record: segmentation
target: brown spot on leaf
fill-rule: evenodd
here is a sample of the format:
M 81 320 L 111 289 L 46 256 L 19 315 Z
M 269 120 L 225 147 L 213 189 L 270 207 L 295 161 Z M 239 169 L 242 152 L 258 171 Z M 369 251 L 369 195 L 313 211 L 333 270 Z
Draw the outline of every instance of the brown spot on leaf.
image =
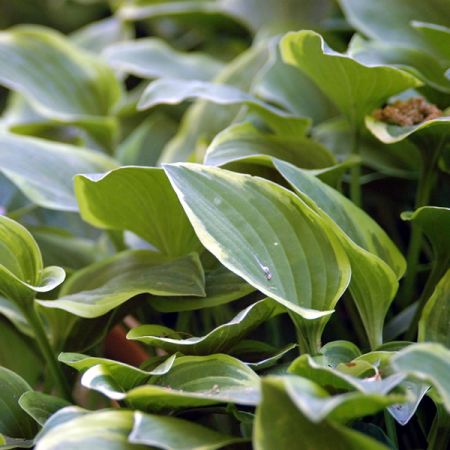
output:
M 376 109 L 373 113 L 373 117 L 378 120 L 391 124 L 401 126 L 411 126 L 443 116 L 443 112 L 435 105 L 426 101 L 423 97 L 413 97 L 407 100 L 397 100 L 393 103 L 389 104 L 382 108 Z
M 356 363 L 349 362 L 344 364 L 348 367 L 355 367 L 356 365 Z

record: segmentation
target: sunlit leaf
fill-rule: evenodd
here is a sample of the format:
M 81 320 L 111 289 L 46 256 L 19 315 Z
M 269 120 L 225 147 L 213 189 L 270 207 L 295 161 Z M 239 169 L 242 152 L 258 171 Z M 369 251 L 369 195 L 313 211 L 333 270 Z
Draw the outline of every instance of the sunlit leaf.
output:
M 81 214 L 84 220 L 97 227 L 105 229 L 126 230 L 132 231 L 155 246 L 163 253 L 173 256 L 180 256 L 199 249 L 200 245 L 188 220 L 163 170 L 156 168 L 124 167 L 110 172 L 100 177 L 84 175 L 77 176 L 75 180 L 75 189 Z
M 281 187 L 268 181 L 215 168 L 187 164 L 166 166 L 167 173 L 203 245 L 226 266 L 269 297 L 273 298 L 303 318 L 309 320 L 327 316 L 347 286 L 350 275 L 347 259 L 335 237 L 317 214 L 293 194 Z M 305 329 L 316 326 L 314 340 L 319 338 L 326 321 L 322 320 L 312 324 L 304 324 Z

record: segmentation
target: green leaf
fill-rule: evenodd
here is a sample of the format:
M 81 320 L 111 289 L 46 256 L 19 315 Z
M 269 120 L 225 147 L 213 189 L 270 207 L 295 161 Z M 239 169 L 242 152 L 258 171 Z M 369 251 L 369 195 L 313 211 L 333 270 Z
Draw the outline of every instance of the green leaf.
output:
M 415 29 L 420 32 L 423 38 L 431 48 L 436 57 L 443 61 L 450 62 L 450 22 L 445 26 L 436 25 L 435 23 L 429 23 L 417 21 L 412 21 L 411 26 Z
M 450 228 L 450 208 L 429 206 L 424 206 L 413 212 L 404 212 L 401 216 L 403 220 L 411 221 L 420 227 L 430 242 L 433 250 L 434 256 L 433 263 L 443 275 L 449 266 L 450 260 L 450 237 L 448 231 Z
M 328 365 L 334 368 L 339 364 L 349 362 L 361 355 L 359 348 L 353 343 L 348 341 L 339 340 L 326 343 L 320 350 L 320 354 L 324 355 Z
M 167 104 L 174 105 L 190 99 L 196 99 L 198 98 L 222 105 L 244 104 L 261 116 L 268 125 L 277 133 L 292 137 L 303 136 L 309 127 L 310 123 L 309 119 L 298 117 L 273 106 L 235 87 L 230 85 L 194 80 L 172 79 L 159 79 L 148 86 L 143 93 L 138 105 L 138 110 L 145 110 L 161 104 Z
M 339 390 L 352 391 L 356 390 L 368 394 L 376 394 L 385 395 L 402 382 L 407 377 L 403 374 L 399 374 L 389 375 L 383 378 L 377 376 L 377 368 L 373 365 L 365 361 L 356 359 L 346 363 L 341 363 L 335 368 L 326 362 L 319 362 L 321 357 L 314 358 L 305 354 L 294 360 L 289 367 L 288 372 L 311 380 L 323 387 Z M 360 378 L 364 375 L 368 376 Z
M 244 439 L 219 433 L 203 426 L 189 421 L 173 417 L 166 417 L 135 412 L 134 417 L 134 425 L 128 440 L 132 443 L 143 444 L 165 450 L 213 450 L 244 441 Z
M 47 140 L 20 136 L 7 133 L 0 133 L 0 171 L 16 185 L 31 201 L 40 206 L 47 208 L 66 211 L 77 211 L 78 209 L 74 193 L 73 178 L 78 172 L 103 172 L 116 167 L 116 163 L 111 159 L 96 152 L 66 144 L 52 142 Z
M 110 145 L 115 125 L 111 118 L 106 117 L 117 102 L 121 93 L 119 84 L 110 68 L 100 60 L 77 48 L 58 32 L 43 27 L 33 26 L 19 26 L 10 31 L 2 32 L 0 36 L 0 83 L 24 95 L 37 111 L 45 117 L 67 123 L 77 124 L 88 129 Z
M 81 317 L 90 318 L 98 317 L 112 310 L 126 301 L 137 295 L 145 293 L 156 295 L 191 295 L 204 296 L 204 276 L 200 261 L 196 253 L 176 259 L 165 257 L 147 250 L 129 250 L 118 254 L 87 267 L 78 272 L 65 284 L 58 300 L 40 300 L 39 304 L 48 308 L 55 308 L 64 310 Z
M 416 125 L 408 126 L 399 126 L 376 120 L 376 119 L 371 116 L 367 116 L 365 122 L 368 129 L 381 141 L 387 144 L 395 143 L 409 137 L 419 139 L 420 144 L 420 135 L 425 133 L 429 134 L 432 133 L 436 135 L 438 142 L 448 134 L 450 127 L 450 117 L 442 117 L 422 122 Z
M 407 71 L 428 85 L 442 92 L 450 93 L 450 81 L 445 75 L 447 64 L 438 60 L 427 52 L 419 49 L 397 46 L 383 42 L 374 41 L 368 42 L 360 38 L 352 38 L 349 54 L 359 62 L 368 65 L 391 65 Z
M 387 395 L 371 393 L 353 392 L 336 395 L 331 395 L 324 389 L 314 382 L 304 378 L 295 376 L 287 376 L 282 380 L 287 393 L 292 401 L 303 414 L 312 422 L 319 423 L 326 419 L 344 423 L 351 421 L 357 418 L 375 414 L 381 410 L 398 402 L 404 401 L 405 397 L 398 395 Z
M 84 374 L 90 372 L 81 381 L 92 388 L 95 380 L 99 373 L 106 377 L 110 378 L 115 384 L 119 385 L 121 390 L 126 391 L 146 382 L 152 375 L 162 375 L 168 372 L 172 367 L 177 355 L 173 355 L 169 357 L 163 362 L 159 364 L 151 371 L 144 370 L 113 360 L 74 353 L 60 353 L 58 360 Z
M 36 446 L 36 450 L 55 450 L 63 447 L 68 450 L 77 450 L 81 448 L 94 448 L 100 450 L 143 450 L 148 448 L 146 446 L 133 444 L 128 441 L 128 436 L 133 426 L 133 411 L 111 410 L 106 410 L 93 413 L 85 414 L 74 418 L 49 430 L 43 437 L 39 439 Z
M 276 37 L 269 43 L 270 59 L 268 66 L 257 81 L 255 90 L 258 95 L 264 99 L 280 106 L 294 114 L 304 117 L 310 117 L 315 124 L 330 118 L 336 116 L 336 109 L 330 101 L 322 92 L 319 88 L 308 76 L 291 65 L 284 62 L 281 55 L 279 44 L 280 38 Z
M 126 401 L 131 407 L 146 411 L 153 411 L 191 407 L 197 407 L 229 402 L 247 405 L 254 405 L 258 402 L 259 394 L 259 377 L 242 362 L 228 355 L 217 354 L 208 356 L 185 356 L 177 358 L 168 372 L 164 374 L 152 376 L 146 383 L 129 390 L 120 383 L 126 380 L 119 371 L 116 377 L 108 366 L 98 365 L 91 368 L 83 375 L 82 384 L 86 387 L 96 390 L 113 399 Z
M 221 166 L 228 163 L 242 160 L 259 162 L 264 165 L 271 165 L 271 158 L 275 157 L 292 163 L 297 166 L 309 169 L 321 168 L 334 165 L 336 161 L 332 154 L 320 144 L 306 137 L 290 138 L 261 132 L 248 122 L 232 125 L 217 135 L 211 143 L 206 153 L 204 162 L 206 165 Z
M 161 162 L 187 161 L 193 153 L 198 151 L 201 155 L 204 150 L 204 142 L 208 142 L 219 132 L 230 124 L 241 109 L 241 105 L 226 106 L 201 100 L 197 100 L 187 111 L 183 118 L 178 132 L 165 148 L 161 158 Z M 225 84 L 234 86 L 244 91 L 248 91 L 251 87 L 253 79 L 265 65 L 268 57 L 266 45 L 256 45 L 251 47 L 236 58 L 221 71 L 214 81 Z
M 308 320 L 328 316 L 347 286 L 350 276 L 349 263 L 336 238 L 318 215 L 296 196 L 284 188 L 269 181 L 220 169 L 190 164 L 165 166 L 167 173 L 203 245 L 218 258 L 220 262 L 266 295 L 276 300 L 306 321 L 303 330 L 306 335 L 315 334 L 314 340 L 319 338 L 327 319 L 307 324 Z
M 196 310 L 213 307 L 233 301 L 253 292 L 256 289 L 241 278 L 226 268 L 221 263 L 217 266 L 209 270 L 205 268 L 205 285 L 206 297 L 187 297 L 183 296 L 177 297 L 153 297 L 150 304 L 157 310 L 163 312 L 175 312 Z
M 105 50 L 103 54 L 109 64 L 118 69 L 127 73 L 143 78 L 175 78 L 180 77 L 184 79 L 202 80 L 207 81 L 215 77 L 223 67 L 222 63 L 206 54 L 193 52 L 189 53 L 176 51 L 161 39 L 155 38 L 146 38 L 132 41 L 123 42 L 112 45 Z
M 207 354 L 226 352 L 235 344 L 254 329 L 264 322 L 284 311 L 278 304 L 270 299 L 264 299 L 249 306 L 234 317 L 231 321 L 219 326 L 206 335 L 201 337 L 194 337 L 183 339 L 173 330 L 157 325 L 144 325 L 133 329 L 128 333 L 127 338 L 132 340 L 136 340 L 155 347 L 160 348 L 169 353 L 180 352 L 184 354 L 199 355 L 209 355 Z
M 430 0 L 425 3 L 420 0 L 397 0 L 393 3 L 389 0 L 379 0 L 375 4 L 369 1 L 351 0 L 339 0 L 348 21 L 365 35 L 380 41 L 412 47 L 420 47 L 430 49 L 419 32 L 411 26 L 411 22 L 417 20 L 445 26 L 450 26 L 448 1 L 444 0 Z
M 386 450 L 386 447 L 369 437 L 338 424 L 325 420 L 318 423 L 311 422 L 295 404 L 286 391 L 284 379 L 279 377 L 267 377 L 262 383 L 262 401 L 257 409 L 256 414 L 253 442 L 255 450 L 266 450 L 296 448 L 300 442 L 304 448 L 310 450 L 325 448 L 329 448 L 331 444 L 335 450 L 359 450 L 363 448 L 369 450 Z
M 55 413 L 59 410 L 71 404 L 61 398 L 34 391 L 27 391 L 20 397 L 19 402 L 20 407 L 40 425 L 43 426 L 46 421 Z
M 13 438 L 32 439 L 37 431 L 37 427 L 34 421 L 19 405 L 18 400 L 23 393 L 31 391 L 31 387 L 23 379 L 13 372 L 3 367 L 0 367 L 0 433 Z
M 125 167 L 110 172 L 100 177 L 96 176 L 80 175 L 75 178 L 75 188 L 81 215 L 85 221 L 99 228 L 132 231 L 155 246 L 162 252 L 171 256 L 181 256 L 200 249 L 200 245 L 192 227 L 181 206 L 163 170 L 157 168 Z
M 53 266 L 48 267 L 44 269 L 41 254 L 36 242 L 28 231 L 23 226 L 9 218 L 0 215 L 0 294 L 10 300 L 18 304 L 21 308 L 33 299 L 36 292 L 46 292 L 52 290 L 64 281 L 65 273 L 61 268 Z
M 281 51 L 284 61 L 295 66 L 308 75 L 341 111 L 347 118 L 353 128 L 360 129 L 365 115 L 366 115 L 386 99 L 409 88 L 420 86 L 421 82 L 416 78 L 406 72 L 391 67 L 371 66 L 361 64 L 347 55 L 337 53 L 327 48 L 321 36 L 314 32 L 305 30 L 295 33 L 288 33 L 281 41 Z
M 92 53 L 100 54 L 108 47 L 116 43 L 124 41 L 132 38 L 132 28 L 126 23 L 113 16 L 102 20 L 90 23 L 71 34 L 71 41 L 79 47 L 84 49 Z
M 381 228 L 373 219 L 341 194 L 305 171 L 284 162 L 276 160 L 274 165 L 305 202 L 326 220 L 327 226 L 334 230 L 344 246 L 351 264 L 352 274 L 350 289 L 369 338 L 372 348 L 376 347 L 382 343 L 382 333 L 385 316 L 393 299 L 398 287 L 397 279 L 403 275 L 406 265 L 404 258 L 395 245 Z
M 445 274 L 436 286 L 434 292 L 427 302 L 423 310 L 419 324 L 419 329 L 418 340 L 436 342 L 450 348 L 450 335 L 449 331 L 450 317 L 450 268 Z
M 39 354 L 36 349 L 32 340 L 20 333 L 12 324 L 0 317 L 0 341 L 6 345 L 0 345 L 0 365 L 13 371 L 19 375 L 31 385 L 36 385 L 39 381 L 42 375 L 42 362 Z
M 450 380 L 448 376 L 450 372 L 450 350 L 439 344 L 425 343 L 420 343 L 411 345 L 397 353 L 391 361 L 392 366 L 397 370 L 412 376 L 415 378 L 429 382 L 436 390 L 447 412 L 450 412 Z

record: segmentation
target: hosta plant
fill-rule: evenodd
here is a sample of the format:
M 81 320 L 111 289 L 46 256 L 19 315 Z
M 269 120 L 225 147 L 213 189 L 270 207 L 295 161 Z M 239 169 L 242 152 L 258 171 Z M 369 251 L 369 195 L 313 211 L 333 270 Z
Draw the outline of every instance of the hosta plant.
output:
M 0 24 L 0 449 L 234 449 L 278 450 L 303 449 L 446 449 L 450 444 L 450 10 L 449 0 L 199 0 L 195 1 L 143 0 L 41 0 L 34 2 L 4 2 Z

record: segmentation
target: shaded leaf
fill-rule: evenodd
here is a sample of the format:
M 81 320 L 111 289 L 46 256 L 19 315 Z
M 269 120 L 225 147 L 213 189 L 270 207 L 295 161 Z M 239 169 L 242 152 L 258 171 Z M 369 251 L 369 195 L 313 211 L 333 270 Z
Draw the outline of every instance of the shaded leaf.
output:
M 327 167 L 335 164 L 336 160 L 328 150 L 320 144 L 308 138 L 292 138 L 259 132 L 250 122 L 246 122 L 229 126 L 214 138 L 207 150 L 204 161 L 205 165 L 221 166 L 231 162 L 250 159 L 261 161 L 261 164 L 269 165 L 272 157 L 281 159 L 300 167 L 310 169 Z
M 13 438 L 32 439 L 37 431 L 37 426 L 33 419 L 19 406 L 18 400 L 23 393 L 31 391 L 31 387 L 23 379 L 13 372 L 3 367 L 0 367 L 0 433 Z
M 161 348 L 169 353 L 180 352 L 184 354 L 201 355 L 206 355 L 214 353 L 226 352 L 236 343 L 258 326 L 283 311 L 277 304 L 270 299 L 266 299 L 255 303 L 240 312 L 230 321 L 217 327 L 206 335 L 201 337 L 194 337 L 183 339 L 173 330 L 157 325 L 144 325 L 133 329 L 128 333 L 127 338 L 132 340 L 136 340 L 155 347 Z
M 147 250 L 128 250 L 84 268 L 71 277 L 64 286 L 59 300 L 40 300 L 39 304 L 48 308 L 55 308 L 64 310 L 81 317 L 90 318 L 98 317 L 110 311 L 136 295 L 146 293 L 157 295 L 193 295 L 204 296 L 204 273 L 196 253 L 176 259 L 167 258 Z
M 423 310 L 419 324 L 419 331 L 418 340 L 436 342 L 450 348 L 450 335 L 449 331 L 450 325 L 450 268 L 436 286 L 434 292 L 427 302 Z
M 334 449 L 338 450 L 385 449 L 387 448 L 374 440 L 362 434 L 345 427 L 326 420 L 319 423 L 312 423 L 294 403 L 290 398 L 285 389 L 283 378 L 271 377 L 264 379 L 262 386 L 262 400 L 256 412 L 255 425 L 253 443 L 256 450 L 268 450 L 290 448 L 297 448 L 299 441 L 305 449 L 312 450 L 329 447 L 331 442 Z
M 116 167 L 116 163 L 111 159 L 96 152 L 66 144 L 52 142 L 47 140 L 20 136 L 7 133 L 0 133 L 0 171 L 16 185 L 31 201 L 40 206 L 47 208 L 66 211 L 77 211 L 78 209 L 74 193 L 73 178 L 78 172 L 103 172 Z
M 62 35 L 55 31 L 43 27 L 33 26 L 19 26 L 9 31 L 3 32 L 0 37 L 0 83 L 24 95 L 38 112 L 48 118 L 83 126 L 109 145 L 116 124 L 107 116 L 120 97 L 120 86 L 115 77 L 113 72 L 105 63 L 77 48 Z
M 103 54 L 109 64 L 116 68 L 139 77 L 146 78 L 178 78 L 200 80 L 208 81 L 215 77 L 223 67 L 222 63 L 206 54 L 198 53 L 194 52 L 190 53 L 177 51 L 162 40 L 157 38 L 145 38 L 132 41 L 122 42 L 108 47 Z
M 27 391 L 20 397 L 19 402 L 20 407 L 40 425 L 43 426 L 50 417 L 59 410 L 70 405 L 69 402 L 57 397 L 34 391 Z
M 223 105 L 245 104 L 252 110 L 262 117 L 271 128 L 278 133 L 288 136 L 303 136 L 311 123 L 308 119 L 295 116 L 273 106 L 233 86 L 229 85 L 194 80 L 172 79 L 161 79 L 149 84 L 143 93 L 138 105 L 138 110 L 143 110 L 151 108 L 161 104 L 178 104 L 186 100 L 198 98 Z

